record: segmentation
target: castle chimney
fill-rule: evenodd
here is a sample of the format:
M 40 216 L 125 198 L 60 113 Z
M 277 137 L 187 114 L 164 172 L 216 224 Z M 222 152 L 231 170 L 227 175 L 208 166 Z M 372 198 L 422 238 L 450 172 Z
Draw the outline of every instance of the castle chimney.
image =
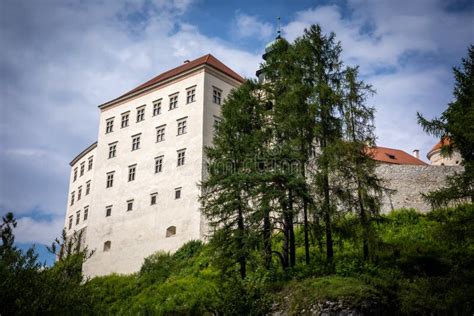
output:
M 187 59 L 187 60 L 184 61 L 184 64 L 191 62 Z
M 419 150 L 418 149 L 414 149 L 413 152 L 413 156 L 418 159 L 419 159 Z

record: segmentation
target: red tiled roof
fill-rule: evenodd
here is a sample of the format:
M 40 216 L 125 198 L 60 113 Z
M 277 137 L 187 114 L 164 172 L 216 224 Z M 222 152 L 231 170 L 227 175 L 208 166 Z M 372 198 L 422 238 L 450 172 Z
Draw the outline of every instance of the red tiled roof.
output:
M 168 71 L 164 72 L 144 83 L 135 88 L 121 96 L 115 99 L 104 104 L 104 105 L 126 97 L 146 88 L 169 79 L 182 73 L 202 65 L 208 65 L 218 70 L 232 78 L 240 82 L 244 82 L 244 78 L 225 65 L 211 54 L 207 54 L 192 61 L 190 61 Z
M 443 137 L 428 153 L 428 155 L 434 151 L 440 149 L 444 146 L 447 146 L 452 144 L 452 143 L 451 139 L 447 137 Z
M 383 147 L 373 147 L 369 148 L 370 153 L 375 161 L 385 163 L 407 165 L 427 165 L 426 163 L 419 159 L 401 150 Z

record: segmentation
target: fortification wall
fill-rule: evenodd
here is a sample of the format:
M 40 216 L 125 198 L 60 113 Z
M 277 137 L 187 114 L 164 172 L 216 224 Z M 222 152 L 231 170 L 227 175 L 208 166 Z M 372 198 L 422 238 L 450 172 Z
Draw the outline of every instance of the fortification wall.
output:
M 422 212 L 426 212 L 431 209 L 430 205 L 422 198 L 421 194 L 426 193 L 445 186 L 446 182 L 446 176 L 463 170 L 462 166 L 452 166 L 430 165 L 423 166 L 417 165 L 409 165 L 381 164 L 377 166 L 376 172 L 379 176 L 384 179 L 384 185 L 391 190 L 391 193 L 383 193 L 381 213 L 387 213 L 394 209 L 405 208 L 414 208 Z

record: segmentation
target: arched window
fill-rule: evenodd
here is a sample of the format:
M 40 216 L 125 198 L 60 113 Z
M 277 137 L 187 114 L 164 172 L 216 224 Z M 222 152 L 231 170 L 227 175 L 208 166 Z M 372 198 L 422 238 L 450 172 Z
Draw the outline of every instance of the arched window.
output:
M 166 237 L 170 237 L 176 235 L 176 228 L 175 226 L 171 226 L 167 228 L 166 233 Z
M 111 241 L 107 241 L 103 243 L 105 244 L 104 245 L 103 250 L 104 252 L 109 251 L 110 251 L 111 247 Z

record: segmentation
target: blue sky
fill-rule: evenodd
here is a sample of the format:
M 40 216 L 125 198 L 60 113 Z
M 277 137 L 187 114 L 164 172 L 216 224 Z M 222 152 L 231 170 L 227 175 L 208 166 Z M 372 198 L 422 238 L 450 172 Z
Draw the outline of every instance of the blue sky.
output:
M 423 133 L 416 123 L 416 112 L 420 111 L 430 117 L 440 114 L 452 97 L 453 81 L 451 67 L 459 64 L 474 39 L 474 1 L 405 0 L 395 1 L 372 0 L 322 1 L 252 1 L 157 0 L 93 1 L 49 0 L 37 1 L 5 0 L 0 3 L 0 193 L 0 215 L 12 210 L 18 219 L 17 242 L 23 246 L 31 244 L 49 244 L 59 235 L 64 221 L 69 173 L 69 160 L 97 139 L 98 105 L 119 95 L 161 72 L 181 64 L 184 60 L 210 53 L 244 76 L 252 77 L 258 67 L 265 44 L 276 36 L 276 16 L 281 16 L 282 33 L 287 39 L 293 40 L 310 24 L 319 23 L 325 32 L 335 32 L 343 47 L 343 58 L 347 65 L 359 65 L 362 77 L 376 89 L 378 93 L 368 102 L 376 107 L 376 125 L 379 145 L 403 149 L 408 152 L 418 147 L 424 157 L 436 140 Z M 45 251 L 41 250 L 42 258 L 46 258 Z

